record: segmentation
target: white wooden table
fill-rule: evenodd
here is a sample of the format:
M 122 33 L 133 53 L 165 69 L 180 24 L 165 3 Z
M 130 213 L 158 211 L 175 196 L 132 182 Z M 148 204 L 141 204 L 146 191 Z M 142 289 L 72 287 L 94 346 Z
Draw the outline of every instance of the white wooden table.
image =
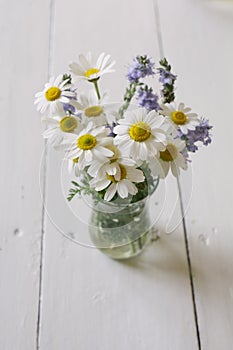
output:
M 233 84 L 233 1 L 181 0 L 117 0 L 72 0 L 8 1 L 0 0 L 1 74 L 1 118 L 0 139 L 1 169 L 0 186 L 1 190 L 0 273 L 0 350 L 124 350 L 129 349 L 144 350 L 231 350 L 233 346 L 233 226 L 232 210 L 233 204 L 232 170 Z M 178 75 L 178 97 L 210 119 L 214 127 L 214 142 L 209 148 L 203 149 L 193 157 L 192 171 L 182 176 L 181 183 L 185 209 L 192 192 L 192 196 L 186 217 L 186 243 L 179 206 L 176 180 L 169 178 L 166 184 L 167 195 L 163 213 L 157 225 L 161 237 L 137 259 L 122 263 L 109 259 L 96 250 L 79 245 L 64 237 L 59 230 L 68 233 L 81 225 L 70 213 L 60 186 L 61 157 L 50 150 L 45 151 L 41 134 L 42 128 L 39 116 L 33 108 L 33 94 L 41 88 L 49 76 L 66 70 L 67 63 L 81 53 L 90 50 L 98 54 L 102 51 L 110 53 L 117 61 L 115 76 L 106 77 L 106 85 L 110 87 L 113 99 L 118 102 L 124 91 L 126 66 L 136 54 L 147 53 L 158 61 L 163 54 L 169 59 Z M 81 226 L 84 242 L 88 228 Z M 167 234 L 170 225 L 177 226 L 171 234 Z

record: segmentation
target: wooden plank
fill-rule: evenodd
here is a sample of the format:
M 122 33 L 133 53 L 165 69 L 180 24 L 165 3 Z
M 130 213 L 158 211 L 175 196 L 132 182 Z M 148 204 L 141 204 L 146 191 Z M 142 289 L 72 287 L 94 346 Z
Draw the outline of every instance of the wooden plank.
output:
M 214 126 L 213 132 L 214 136 L 213 144 L 207 149 L 202 149 L 198 154 L 193 156 L 193 188 L 192 199 L 188 217 L 188 230 L 194 276 L 195 290 L 197 302 L 202 348 L 208 350 L 231 349 L 233 340 L 232 329 L 233 325 L 232 298 L 233 229 L 232 209 L 233 199 L 233 191 L 231 177 L 233 168 L 231 158 L 231 130 L 232 124 L 231 111 L 233 106 L 232 97 L 233 85 L 231 77 L 233 73 L 233 50 L 232 46 L 233 24 L 233 4 L 229 1 L 189 1 L 183 0 L 175 1 L 164 0 L 159 2 L 164 49 L 166 55 L 176 68 L 176 72 L 179 76 L 177 93 L 180 98 L 198 112 L 209 118 Z M 185 178 L 182 182 L 185 186 Z
M 162 238 L 153 244 L 137 259 L 122 263 L 111 260 L 101 254 L 98 250 L 84 247 L 79 244 L 75 244 L 59 233 L 77 233 L 82 243 L 88 244 L 87 225 L 81 223 L 72 213 L 62 192 L 60 175 L 61 169 L 62 157 L 51 150 L 49 154 L 46 203 L 47 215 L 45 243 L 46 243 L 43 288 L 42 326 L 40 343 L 43 350 L 78 349 L 150 349 L 154 348 L 178 350 L 185 349 L 196 350 L 197 344 L 192 304 L 182 229 L 178 226 L 174 234 L 169 236 L 163 233 L 167 219 L 166 213 L 170 214 L 177 196 L 175 180 L 167 181 L 167 201 L 172 207 L 167 206 L 163 212 L 163 216 L 157 224 Z M 118 102 L 123 93 L 126 82 L 124 77 L 127 64 L 137 53 L 147 53 L 155 58 L 159 58 L 156 33 L 156 27 L 152 2 L 130 1 L 124 2 L 103 0 L 98 2 L 91 1 L 79 2 L 68 0 L 65 5 L 61 0 L 56 2 L 54 60 L 54 73 L 57 74 L 65 70 L 68 62 L 74 58 L 77 53 L 92 50 L 97 54 L 102 51 L 109 52 L 117 61 L 116 74 L 105 78 L 105 85 L 113 93 L 112 97 L 114 101 Z M 163 187 L 161 184 L 158 200 L 159 205 L 163 205 L 164 195 Z
M 41 126 L 40 119 L 33 106 L 34 94 L 47 77 L 48 51 L 49 5 L 47 1 L 34 2 L 23 0 L 19 2 L 11 1 L 0 1 L 0 17 L 1 29 L 0 33 L 1 47 L 0 61 L 1 67 L 1 90 L 0 94 L 1 104 L 1 126 L 0 130 L 1 168 L 0 187 L 1 191 L 0 260 L 0 348 L 6 350 L 36 349 L 39 278 L 40 255 L 41 219 L 42 210 L 39 180 L 40 159 L 43 145 L 40 135 Z

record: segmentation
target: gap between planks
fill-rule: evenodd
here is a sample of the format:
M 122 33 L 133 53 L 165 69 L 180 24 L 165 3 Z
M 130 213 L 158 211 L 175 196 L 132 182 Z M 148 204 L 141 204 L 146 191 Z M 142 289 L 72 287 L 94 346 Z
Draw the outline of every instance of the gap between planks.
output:
M 41 179 L 40 183 L 42 200 L 43 201 L 42 212 L 41 240 L 40 241 L 40 255 L 39 278 L 39 288 L 38 309 L 36 331 L 36 350 L 40 350 L 40 343 L 42 320 L 42 313 L 43 291 L 43 281 L 44 269 L 45 247 L 45 237 L 46 215 L 45 204 L 46 200 L 47 170 L 48 154 L 47 143 L 47 139 L 44 142 L 44 152 L 43 156 L 44 160 Z M 52 74 L 52 69 L 54 61 L 54 34 L 55 26 L 54 28 L 55 14 L 55 0 L 50 0 L 49 13 L 50 11 L 49 20 L 49 42 L 48 40 L 49 45 L 48 52 L 48 80 Z
M 182 217 L 182 223 L 184 236 L 186 255 L 188 267 L 188 271 L 191 291 L 193 308 L 194 314 L 194 318 L 197 338 L 198 350 L 202 350 L 200 331 L 199 324 L 198 316 L 196 299 L 195 290 L 194 280 L 193 275 L 191 258 L 188 238 L 188 234 L 186 224 L 185 216 L 184 207 L 181 184 L 179 178 L 177 178 L 177 188 L 178 188 L 180 208 Z M 156 30 L 157 34 L 157 38 L 159 49 L 161 59 L 165 57 L 164 50 L 162 34 L 159 9 L 158 0 L 152 0 L 153 4 L 154 13 Z

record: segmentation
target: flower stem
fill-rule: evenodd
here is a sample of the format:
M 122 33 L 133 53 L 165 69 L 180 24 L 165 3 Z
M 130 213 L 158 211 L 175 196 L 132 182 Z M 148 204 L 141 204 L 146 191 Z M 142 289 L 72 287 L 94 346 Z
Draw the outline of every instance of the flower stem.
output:
M 132 242 L 131 243 L 131 248 L 134 255 L 136 252 L 135 241 L 134 241 Z
M 129 88 L 127 88 L 124 97 L 124 104 L 120 107 L 119 112 L 120 117 L 123 117 L 124 111 L 127 110 L 134 95 L 135 95 L 136 89 L 138 85 L 138 83 L 136 82 L 130 84 Z
M 97 81 L 97 79 L 93 80 L 93 82 L 97 95 L 99 101 L 101 98 L 99 89 Z
M 138 239 L 139 250 L 140 249 L 141 250 L 143 246 L 142 243 L 142 239 L 141 235 Z

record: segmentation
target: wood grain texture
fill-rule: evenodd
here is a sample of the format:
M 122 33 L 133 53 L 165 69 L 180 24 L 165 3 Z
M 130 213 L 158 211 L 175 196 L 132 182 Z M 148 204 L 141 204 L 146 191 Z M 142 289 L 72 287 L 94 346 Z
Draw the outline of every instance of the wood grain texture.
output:
M 47 158 L 39 161 L 43 152 L 42 128 L 40 118 L 33 106 L 33 94 L 42 88 L 49 75 L 67 71 L 69 60 L 75 60 L 78 53 L 90 50 L 97 54 L 104 50 L 117 60 L 116 72 L 100 80 L 101 89 L 109 90 L 112 102 L 119 103 L 126 85 L 125 74 L 127 65 L 137 53 L 147 53 L 158 60 L 163 50 L 178 75 L 177 96 L 196 111 L 211 119 L 213 125 L 214 143 L 193 156 L 192 168 L 181 179 L 187 225 L 188 241 L 191 257 L 195 297 L 202 350 L 232 349 L 233 312 L 232 308 L 233 290 L 232 254 L 233 250 L 233 220 L 232 215 L 233 197 L 231 152 L 233 50 L 232 44 L 233 24 L 233 2 L 204 0 L 158 0 L 159 15 L 155 16 L 152 0 L 106 1 L 45 0 L 39 1 L 23 0 L 19 2 L 0 0 L 1 82 L 0 94 L 1 108 L 0 149 L 2 169 L 0 180 L 1 198 L 0 255 L 0 350 L 94 350 L 156 349 L 167 350 L 198 350 L 192 299 L 176 181 L 170 177 L 159 187 L 150 209 L 160 239 L 152 243 L 140 257 L 124 262 L 112 261 L 90 246 L 87 222 L 88 217 L 87 206 L 77 200 L 71 208 L 65 199 L 69 178 L 64 172 L 63 156 L 49 149 Z M 42 184 L 46 181 L 45 200 L 46 219 L 44 223 L 38 173 Z M 41 233 L 45 229 L 43 257 L 41 253 Z M 39 329 L 37 324 L 39 295 L 41 300 Z M 44 161 L 47 165 L 46 179 L 44 171 Z
M 233 89 L 232 77 L 233 73 L 233 49 L 232 45 L 233 25 L 233 1 L 190 1 L 180 0 L 175 2 L 167 0 L 168 1 L 159 1 L 161 24 L 165 53 L 174 66 L 179 77 L 177 92 L 181 99 L 199 113 L 203 112 L 205 116 L 210 118 L 213 125 L 214 142 L 208 149 L 202 149 L 199 154 L 193 156 L 193 192 L 188 218 L 188 228 L 195 283 L 195 287 L 202 344 L 202 348 L 208 350 L 231 349 L 233 338 L 232 332 L 233 324 L 232 292 L 233 278 L 232 266 L 233 260 L 233 222 L 232 213 L 233 199 L 232 174 L 233 168 L 231 158 L 231 133 L 232 119 L 231 112 L 233 105 L 232 95 Z M 185 187 L 185 176 L 182 181 Z M 172 31 L 170 26 L 168 23 L 172 23 Z
M 176 182 L 172 179 L 160 187 L 162 192 L 158 192 L 158 202 L 161 207 L 166 193 L 166 204 L 162 216 L 157 224 L 161 235 L 160 240 L 151 245 L 146 252 L 137 259 L 123 263 L 110 260 L 95 249 L 83 247 L 68 240 L 61 233 L 77 234 L 82 243 L 88 244 L 88 227 L 72 214 L 63 194 L 60 181 L 62 157 L 49 150 L 46 207 L 47 213 L 45 243 L 45 257 L 44 261 L 42 323 L 40 342 L 42 350 L 82 349 L 121 350 L 128 348 L 133 349 L 151 349 L 157 347 L 164 350 L 197 349 L 197 345 L 193 312 L 183 235 L 180 225 L 180 217 L 179 207 L 175 205 L 177 198 Z M 156 26 L 152 2 L 129 1 L 125 2 L 113 1 L 93 2 L 89 0 L 84 2 L 69 0 L 64 7 L 64 1 L 56 1 L 55 10 L 54 75 L 65 70 L 69 61 L 76 58 L 77 53 L 91 50 L 97 54 L 102 51 L 109 52 L 117 60 L 116 73 L 103 79 L 102 88 L 109 87 L 113 101 L 118 102 L 124 92 L 126 66 L 136 54 L 145 52 L 159 60 L 159 52 L 156 33 Z M 170 225 L 178 227 L 172 235 L 167 235 L 164 231 L 174 206 L 178 219 L 173 215 Z M 81 216 L 85 216 L 85 209 L 81 209 Z M 70 18 L 65 22 L 63 18 Z
M 40 135 L 41 123 L 33 105 L 33 95 L 47 77 L 49 12 L 48 1 L 33 2 L 28 0 L 17 1 L 0 1 L 0 17 L 1 29 L 0 33 L 1 47 L 0 61 L 1 67 L 1 90 L 0 94 L 1 108 L 0 146 L 1 162 L 1 170 L 0 185 L 1 193 L 0 256 L 0 349 L 5 350 L 31 350 L 36 348 L 36 338 L 40 253 L 41 217 L 42 209 L 39 185 L 39 168 L 43 142 Z

